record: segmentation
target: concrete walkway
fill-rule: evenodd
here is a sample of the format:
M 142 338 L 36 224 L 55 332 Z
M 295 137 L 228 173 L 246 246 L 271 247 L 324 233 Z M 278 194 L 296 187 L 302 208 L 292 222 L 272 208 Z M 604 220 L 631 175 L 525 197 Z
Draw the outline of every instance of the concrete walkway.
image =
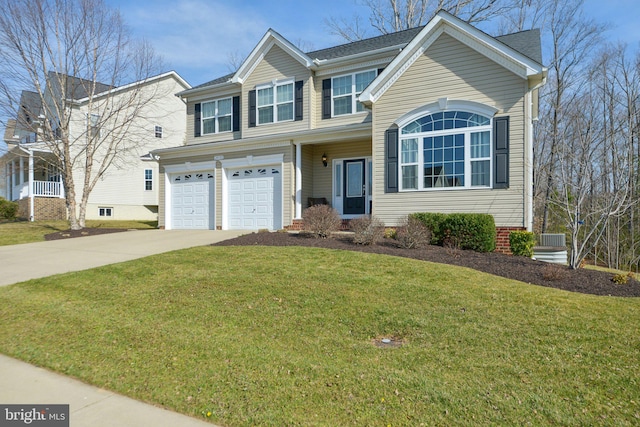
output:
M 82 270 L 170 251 L 209 244 L 235 237 L 247 232 L 236 231 L 139 230 L 61 240 L 0 247 L 0 286 L 62 273 Z M 167 427 L 181 426 L 186 427 L 213 426 L 208 422 L 179 414 L 125 397 L 5 356 L 0 354 L 0 404 L 70 404 L 70 426 L 115 427 L 133 427 L 144 426 Z M 0 413 L 0 426 L 5 418 Z

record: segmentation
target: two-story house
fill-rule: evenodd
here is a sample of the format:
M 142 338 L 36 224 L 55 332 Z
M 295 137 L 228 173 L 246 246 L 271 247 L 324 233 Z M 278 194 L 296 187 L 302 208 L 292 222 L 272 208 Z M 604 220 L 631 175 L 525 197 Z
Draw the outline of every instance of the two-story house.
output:
M 192 228 L 217 229 L 277 229 L 297 226 L 310 203 L 325 201 L 347 219 L 372 213 L 390 227 L 411 212 L 472 212 L 493 214 L 499 231 L 532 228 L 532 126 L 537 114 L 538 88 L 545 82 L 546 70 L 541 64 L 540 34 L 537 29 L 494 38 L 445 12 L 438 13 L 426 26 L 316 51 L 304 53 L 278 33 L 270 29 L 236 72 L 179 93 L 187 104 L 187 137 L 185 146 L 156 150 L 163 179 L 158 223 L 166 229 Z
M 183 144 L 185 135 L 184 102 L 174 94 L 189 89 L 190 85 L 174 72 L 168 72 L 137 82 L 116 87 L 61 74 L 50 72 L 47 77 L 45 96 L 32 91 L 23 91 L 16 118 L 8 128 L 10 134 L 4 134 L 8 150 L 0 159 L 0 174 L 7 200 L 17 201 L 19 205 L 19 216 L 33 220 L 56 219 L 67 219 L 67 207 L 61 173 L 61 154 L 53 153 L 60 144 L 56 132 L 48 140 L 42 129 L 45 113 L 43 102 L 55 103 L 50 96 L 65 97 L 70 108 L 68 129 L 74 173 L 76 198 L 81 197 L 84 177 L 83 151 L 87 141 L 99 132 L 103 137 L 98 142 L 104 145 L 118 144 L 117 154 L 107 162 L 109 166 L 89 195 L 85 219 L 157 220 L 159 192 L 159 165 L 149 154 L 151 150 Z M 94 113 L 102 102 L 100 109 L 106 115 L 113 110 L 113 117 L 100 117 Z M 95 169 L 104 160 L 96 158 Z M 147 103 L 136 100 L 149 98 Z M 96 150 L 96 156 L 101 156 L 102 151 Z M 59 87 L 64 81 L 64 91 Z M 48 111 L 56 111 L 54 106 Z

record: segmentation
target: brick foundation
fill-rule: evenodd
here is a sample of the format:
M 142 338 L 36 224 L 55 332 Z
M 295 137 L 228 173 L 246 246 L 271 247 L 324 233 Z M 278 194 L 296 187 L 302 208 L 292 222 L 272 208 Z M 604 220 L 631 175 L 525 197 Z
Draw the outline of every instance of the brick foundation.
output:
M 496 237 L 496 248 L 495 252 L 498 252 L 506 254 L 511 255 L 509 237 L 510 232 L 515 231 L 526 231 L 525 227 L 496 227 L 497 234 Z
M 34 220 L 67 220 L 67 212 L 65 199 L 60 198 L 40 197 L 34 197 Z M 18 201 L 18 217 L 24 219 L 29 219 L 30 215 L 30 198 L 26 198 Z

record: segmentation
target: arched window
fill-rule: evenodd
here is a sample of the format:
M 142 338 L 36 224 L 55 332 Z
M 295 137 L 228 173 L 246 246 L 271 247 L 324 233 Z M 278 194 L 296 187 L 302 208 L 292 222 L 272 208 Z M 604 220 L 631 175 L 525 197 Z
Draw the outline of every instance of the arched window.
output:
M 491 187 L 492 169 L 491 118 L 480 114 L 466 111 L 438 111 L 418 118 L 404 125 L 400 130 L 399 147 L 400 159 L 400 191 L 427 190 L 449 188 L 462 188 Z

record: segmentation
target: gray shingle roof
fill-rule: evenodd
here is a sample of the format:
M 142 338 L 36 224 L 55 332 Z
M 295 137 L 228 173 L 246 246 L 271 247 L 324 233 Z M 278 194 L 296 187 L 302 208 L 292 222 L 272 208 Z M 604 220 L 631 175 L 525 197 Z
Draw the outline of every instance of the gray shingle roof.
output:
M 49 77 L 56 86 L 57 86 L 62 79 L 65 78 L 66 93 L 65 95 L 67 98 L 76 100 L 85 98 L 89 96 L 92 91 L 94 95 L 110 90 L 114 88 L 113 86 L 80 78 L 59 73 L 50 70 Z M 95 83 L 95 90 L 91 89 Z
M 416 27 L 411 29 L 389 34 L 374 37 L 354 42 L 309 52 L 305 53 L 312 59 L 326 60 L 344 57 L 377 50 L 393 46 L 403 46 L 410 42 L 424 27 Z M 495 39 L 508 46 L 529 58 L 541 64 L 542 60 L 540 34 L 539 29 L 535 29 L 494 37 Z M 232 73 L 199 85 L 192 88 L 194 89 L 216 85 L 228 81 L 235 74 Z

